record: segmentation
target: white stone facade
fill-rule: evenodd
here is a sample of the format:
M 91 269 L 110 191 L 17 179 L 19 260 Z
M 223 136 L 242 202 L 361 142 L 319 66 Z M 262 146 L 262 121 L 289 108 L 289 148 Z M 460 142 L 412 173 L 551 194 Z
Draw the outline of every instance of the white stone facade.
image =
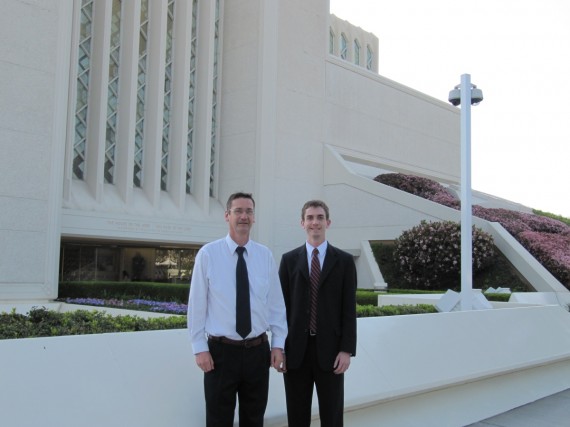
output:
M 347 172 L 345 162 L 416 174 L 455 184 L 459 181 L 459 112 L 455 108 L 371 72 L 364 61 L 355 66 L 353 56 L 343 60 L 329 53 L 329 36 L 337 18 L 329 16 L 328 1 L 188 0 L 136 0 L 125 2 L 110 0 L 10 0 L 4 1 L 0 24 L 0 139 L 2 179 L 0 183 L 0 301 L 47 300 L 57 297 L 61 241 L 151 246 L 198 247 L 227 233 L 223 216 L 225 200 L 234 191 L 252 192 L 257 202 L 254 238 L 272 248 L 276 258 L 305 239 L 300 224 L 300 208 L 307 199 L 322 198 L 330 204 L 332 221 L 329 237 L 332 243 L 358 254 L 362 239 L 390 239 L 427 217 L 425 213 L 371 193 L 363 186 L 335 180 Z M 369 41 L 378 55 L 377 38 L 359 29 L 343 29 L 347 37 L 363 37 L 361 59 L 365 59 Z M 91 52 L 87 62 L 80 47 L 88 43 Z

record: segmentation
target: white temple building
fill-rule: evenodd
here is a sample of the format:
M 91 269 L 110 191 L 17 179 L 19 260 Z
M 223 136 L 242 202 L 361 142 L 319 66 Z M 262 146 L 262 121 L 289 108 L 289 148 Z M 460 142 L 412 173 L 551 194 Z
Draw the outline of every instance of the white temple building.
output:
M 360 288 L 386 288 L 368 242 L 394 239 L 423 220 L 460 220 L 460 212 L 373 181 L 372 177 L 385 172 L 401 172 L 430 178 L 457 190 L 460 182 L 460 109 L 381 76 L 377 37 L 329 13 L 329 0 L 4 0 L 0 18 L 0 312 L 42 304 L 55 307 L 59 280 L 188 280 L 193 254 L 203 245 L 228 233 L 223 217 L 227 196 L 236 191 L 252 192 L 257 203 L 253 238 L 271 248 L 276 259 L 305 240 L 299 217 L 302 204 L 309 199 L 324 199 L 330 206 L 332 223 L 327 239 L 355 255 Z M 570 332 L 567 309 L 570 293 L 498 224 L 473 218 L 475 225 L 492 234 L 498 248 L 538 292 L 520 303 L 494 303 L 492 309 L 358 320 L 358 351 L 346 380 L 345 420 L 350 426 L 464 426 L 570 388 Z M 194 366 L 186 330 L 67 337 L 0 340 L 0 403 L 3 421 L 12 426 L 180 426 L 204 424 L 202 373 Z M 266 426 L 286 426 L 283 386 L 279 374 L 272 372 Z M 473 203 L 524 210 L 523 206 L 475 192 Z M 313 425 L 319 425 L 315 399 Z
M 0 300 L 50 300 L 57 297 L 58 280 L 119 280 L 123 274 L 154 280 L 159 273 L 156 260 L 167 254 L 189 259 L 202 244 L 225 235 L 224 204 L 229 194 L 236 191 L 252 192 L 257 202 L 254 238 L 273 249 L 275 257 L 304 241 L 300 226 L 300 206 L 308 199 L 322 198 L 331 206 L 331 241 L 362 259 L 362 241 L 392 239 L 421 220 L 438 216 L 391 198 L 395 192 L 361 174 L 367 168 L 416 174 L 451 184 L 459 182 L 459 111 L 450 105 L 378 75 L 378 38 L 328 13 L 327 0 L 303 1 L 78 0 L 30 2 L 11 0 L 3 4 L 0 67 L 0 138 L 3 178 L 0 183 L 2 211 L 0 259 Z M 360 287 L 373 287 L 376 280 L 362 270 Z M 143 271 L 134 271 L 133 259 L 139 254 L 145 260 Z

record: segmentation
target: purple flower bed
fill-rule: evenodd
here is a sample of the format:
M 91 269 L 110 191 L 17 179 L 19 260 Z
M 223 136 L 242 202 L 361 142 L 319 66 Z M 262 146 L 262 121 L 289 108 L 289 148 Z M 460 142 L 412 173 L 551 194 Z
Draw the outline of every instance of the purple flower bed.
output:
M 570 290 L 570 227 L 565 223 L 549 217 L 499 208 L 485 208 L 474 204 L 472 208 L 473 215 L 492 222 L 498 222 L 554 276 Z M 444 187 L 438 183 L 429 179 L 397 173 L 379 175 L 373 179 L 379 182 L 455 209 L 460 209 L 460 201 Z
M 172 314 L 178 314 L 183 315 L 187 314 L 188 305 L 184 304 L 171 302 L 162 302 L 138 299 L 129 300 L 123 301 L 125 300 L 110 299 L 108 300 L 96 298 L 67 298 L 64 300 L 66 303 L 75 304 L 97 306 L 115 308 L 121 308 L 135 310 L 139 310 Z

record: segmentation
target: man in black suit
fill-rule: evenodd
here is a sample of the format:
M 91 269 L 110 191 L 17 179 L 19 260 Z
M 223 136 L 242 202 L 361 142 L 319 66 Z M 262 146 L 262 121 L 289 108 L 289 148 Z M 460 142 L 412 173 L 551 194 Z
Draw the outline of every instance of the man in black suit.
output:
M 344 374 L 350 365 L 350 357 L 356 354 L 356 269 L 352 255 L 328 244 L 325 234 L 331 223 L 328 206 L 321 200 L 310 200 L 302 207 L 301 224 L 307 235 L 307 243 L 283 255 L 279 270 L 279 274 L 287 312 L 288 332 L 285 347 L 287 371 L 284 376 L 289 427 L 306 427 L 310 425 L 313 388 L 316 385 L 321 427 L 335 427 L 343 425 L 344 400 Z

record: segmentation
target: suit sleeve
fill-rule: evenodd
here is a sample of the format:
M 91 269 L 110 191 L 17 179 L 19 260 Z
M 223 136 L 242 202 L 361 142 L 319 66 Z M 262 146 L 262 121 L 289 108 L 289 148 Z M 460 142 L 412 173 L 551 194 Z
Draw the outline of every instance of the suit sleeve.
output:
M 289 274 L 288 270 L 287 265 L 286 255 L 283 255 L 280 264 L 278 272 L 284 299 L 286 310 L 288 323 L 290 320 L 290 300 L 289 285 L 290 287 L 289 278 Z
M 355 264 L 351 254 L 347 254 L 346 262 L 345 275 L 343 279 L 343 293 L 342 316 L 342 337 L 340 350 L 349 353 L 354 357 L 356 354 L 357 325 L 356 314 L 356 297 L 357 277 Z

